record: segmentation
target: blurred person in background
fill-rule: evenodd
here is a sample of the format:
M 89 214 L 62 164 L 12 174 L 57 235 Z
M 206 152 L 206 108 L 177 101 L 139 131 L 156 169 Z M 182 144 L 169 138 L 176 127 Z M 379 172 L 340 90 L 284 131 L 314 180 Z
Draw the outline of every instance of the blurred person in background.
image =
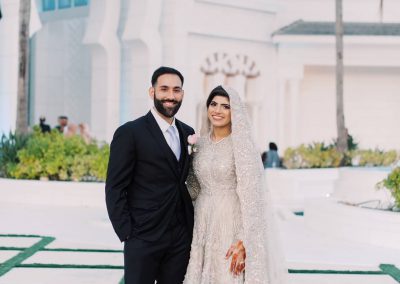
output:
M 58 124 L 55 128 L 59 130 L 60 133 L 62 133 L 66 134 L 68 131 L 68 117 L 64 115 L 62 115 L 58 117 Z
M 79 134 L 85 142 L 86 144 L 90 144 L 92 140 L 91 133 L 90 135 L 89 127 L 87 123 L 81 123 L 78 125 L 79 129 Z
M 266 154 L 267 155 L 266 159 L 264 163 L 264 168 L 275 168 L 280 167 L 280 159 L 278 153 L 278 149 L 277 145 L 273 142 L 270 142 L 269 145 L 269 149 Z

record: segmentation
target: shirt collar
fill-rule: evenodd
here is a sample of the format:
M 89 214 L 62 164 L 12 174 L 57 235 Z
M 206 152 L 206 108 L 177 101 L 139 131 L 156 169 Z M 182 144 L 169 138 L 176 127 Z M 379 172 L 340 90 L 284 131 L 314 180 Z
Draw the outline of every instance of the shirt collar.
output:
M 151 112 L 154 117 L 156 121 L 163 133 L 166 132 L 169 127 L 172 126 L 176 129 L 176 124 L 175 119 L 174 117 L 171 125 L 166 122 L 155 109 L 154 106 L 152 109 L 151 107 Z

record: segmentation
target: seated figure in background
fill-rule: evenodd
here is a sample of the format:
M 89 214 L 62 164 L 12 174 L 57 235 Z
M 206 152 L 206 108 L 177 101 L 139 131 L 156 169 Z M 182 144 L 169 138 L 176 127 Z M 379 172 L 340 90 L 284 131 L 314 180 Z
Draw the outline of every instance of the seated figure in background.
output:
M 267 155 L 266 159 L 264 163 L 264 168 L 273 168 L 280 167 L 280 159 L 278 153 L 278 149 L 277 145 L 273 142 L 270 142 L 269 145 L 269 150 L 267 151 Z

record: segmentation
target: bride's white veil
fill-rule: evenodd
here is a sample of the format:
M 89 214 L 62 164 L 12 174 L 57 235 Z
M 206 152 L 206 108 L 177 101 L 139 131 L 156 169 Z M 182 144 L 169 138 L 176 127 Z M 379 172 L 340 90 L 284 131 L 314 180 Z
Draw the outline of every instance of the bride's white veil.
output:
M 266 187 L 263 167 L 260 154 L 252 136 L 252 132 L 245 105 L 241 100 L 236 91 L 226 86 L 218 86 L 215 90 L 218 88 L 228 94 L 230 101 L 231 111 L 232 131 L 231 135 L 235 162 L 237 181 L 237 192 L 241 201 L 241 208 L 243 220 L 243 227 L 244 231 L 243 242 L 246 248 L 246 262 L 245 283 L 276 284 L 283 284 L 287 283 L 287 270 L 283 255 L 279 237 L 279 233 L 274 215 L 274 211 L 269 191 Z M 207 110 L 205 109 L 201 131 L 201 136 L 210 134 L 211 126 L 207 116 Z

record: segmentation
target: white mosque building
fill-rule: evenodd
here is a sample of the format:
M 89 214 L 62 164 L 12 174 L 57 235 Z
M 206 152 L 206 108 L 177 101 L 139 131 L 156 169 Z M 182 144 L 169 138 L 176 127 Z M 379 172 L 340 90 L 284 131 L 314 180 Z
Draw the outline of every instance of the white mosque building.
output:
M 152 72 L 161 65 L 176 67 L 185 75 L 185 98 L 178 117 L 198 130 L 202 105 L 211 88 L 221 84 L 227 84 L 237 89 L 247 104 L 259 149 L 265 150 L 269 141 L 275 141 L 281 149 L 315 141 L 331 142 L 336 135 L 335 84 L 335 41 L 334 34 L 335 0 L 34 0 L 38 10 L 41 26 L 31 38 L 29 100 L 30 122 L 35 125 L 42 114 L 53 127 L 59 115 L 67 115 L 72 122 L 88 122 L 92 132 L 98 139 L 110 141 L 114 130 L 121 124 L 145 114 L 152 104 L 147 94 Z M 400 0 L 385 0 L 383 14 L 379 13 L 379 0 L 345 0 L 344 4 L 345 36 L 344 62 L 345 66 L 344 96 L 346 124 L 350 133 L 363 148 L 400 149 Z M 0 20 L 0 133 L 15 129 L 16 114 L 18 53 L 18 0 L 0 0 L 2 16 Z

